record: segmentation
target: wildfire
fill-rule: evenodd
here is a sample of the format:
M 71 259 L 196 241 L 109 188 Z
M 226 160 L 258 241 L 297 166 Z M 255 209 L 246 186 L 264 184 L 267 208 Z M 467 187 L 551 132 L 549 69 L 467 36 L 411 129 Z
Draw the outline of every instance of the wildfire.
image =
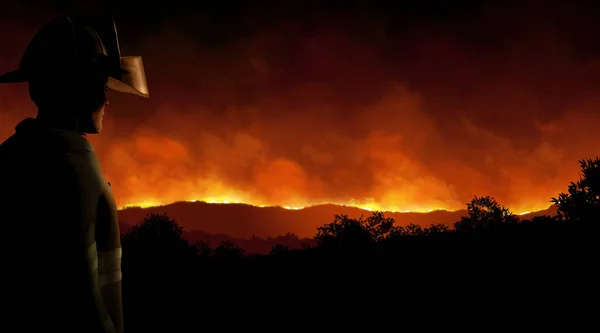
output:
M 222 204 L 242 203 L 258 207 L 279 206 L 293 211 L 324 203 L 361 208 L 367 211 L 408 212 L 454 211 L 463 209 L 471 197 L 490 195 L 518 215 L 549 208 L 551 199 L 578 176 L 578 158 L 595 156 L 600 142 L 596 93 L 571 99 L 569 91 L 595 91 L 570 74 L 587 72 L 569 62 L 550 66 L 562 70 L 556 73 L 561 85 L 550 75 L 547 80 L 523 81 L 523 77 L 543 77 L 552 71 L 539 72 L 538 61 L 532 64 L 527 51 L 524 58 L 501 62 L 509 67 L 496 66 L 496 52 L 478 54 L 446 40 L 410 38 L 417 46 L 395 42 L 387 49 L 414 49 L 417 55 L 392 64 L 397 55 L 383 55 L 363 42 L 356 44 L 342 32 L 328 31 L 290 38 L 288 32 L 225 47 L 222 54 L 208 53 L 171 32 L 147 40 L 148 51 L 162 44 L 171 54 L 142 51 L 153 80 L 153 99 L 143 102 L 115 94 L 115 108 L 105 117 L 102 135 L 88 137 L 97 153 L 104 174 L 111 183 L 119 207 L 155 207 L 183 201 Z M 0 118 L 0 141 L 8 137 L 26 113 L 35 114 L 31 102 L 26 110 L 18 101 L 27 101 L 27 90 L 21 87 L 21 95 L 3 94 Z M 192 59 L 178 69 L 171 59 Z M 289 52 L 267 54 L 269 50 L 279 50 L 291 47 Z M 558 102 L 549 97 L 557 86 Z M 461 84 L 457 84 L 455 70 L 459 70 Z M 438 55 L 449 54 L 446 63 Z M 556 107 L 568 108 L 562 114 Z
M 381 211 L 397 213 L 397 212 L 404 213 L 412 212 L 425 213 L 436 211 L 455 211 L 461 209 L 429 208 L 423 208 L 417 207 L 412 210 L 404 210 L 392 208 L 386 208 L 390 206 L 373 203 L 368 204 L 352 203 L 326 202 L 315 203 L 299 206 L 288 206 L 259 204 L 254 204 L 233 199 L 213 199 L 201 200 L 193 199 L 191 200 L 181 200 L 184 202 L 188 202 L 192 203 L 199 202 L 203 202 L 211 204 L 248 204 L 259 208 L 272 207 L 279 207 L 288 210 L 300 210 L 314 206 L 325 205 L 335 205 L 347 207 L 352 207 L 368 211 Z M 145 208 L 164 206 L 175 202 L 161 202 L 157 200 L 141 200 L 123 205 L 120 209 L 130 208 L 134 207 Z M 525 211 L 517 212 L 518 215 L 524 215 L 532 213 L 533 211 L 546 209 L 548 205 L 539 205 L 538 208 L 532 211 Z
M 301 210 L 310 207 L 322 205 L 333 205 L 358 208 L 367 211 L 407 212 L 430 212 L 440 210 L 447 210 L 451 211 L 461 209 L 459 208 L 453 209 L 445 207 L 409 204 L 408 209 L 399 207 L 398 205 L 383 204 L 379 203 L 372 199 L 360 200 L 352 199 L 345 202 L 332 200 L 297 200 L 303 202 L 303 204 L 296 204 L 286 203 L 274 203 L 264 199 L 257 199 L 251 200 L 248 195 L 229 196 L 223 195 L 217 195 L 204 197 L 198 196 L 194 196 L 201 199 L 196 199 L 184 196 L 184 200 L 161 200 L 152 197 L 139 199 L 128 202 L 120 207 L 121 209 L 133 207 L 145 208 L 163 206 L 178 202 L 203 202 L 211 204 L 245 204 L 261 208 L 270 207 L 278 207 L 289 210 Z

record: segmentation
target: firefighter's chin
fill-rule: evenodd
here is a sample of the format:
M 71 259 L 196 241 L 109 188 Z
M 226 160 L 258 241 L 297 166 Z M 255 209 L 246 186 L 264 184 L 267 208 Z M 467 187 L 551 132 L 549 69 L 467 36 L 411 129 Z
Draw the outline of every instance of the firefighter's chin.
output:
M 105 108 L 109 105 L 108 100 L 106 103 L 102 104 L 99 108 L 92 112 L 86 117 L 88 119 L 82 119 L 82 127 L 81 129 L 83 133 L 90 134 L 97 134 L 101 133 L 103 126 L 103 117 L 105 113 Z

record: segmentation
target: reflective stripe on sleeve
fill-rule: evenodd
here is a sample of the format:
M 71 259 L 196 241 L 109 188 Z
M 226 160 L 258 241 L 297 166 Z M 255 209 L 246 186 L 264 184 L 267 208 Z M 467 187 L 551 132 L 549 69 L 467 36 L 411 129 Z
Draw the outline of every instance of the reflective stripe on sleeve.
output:
M 95 241 L 88 247 L 87 254 L 87 256 L 89 265 L 90 273 L 92 273 L 98 269 L 98 258 L 97 245 Z
M 98 259 L 99 273 L 104 274 L 121 271 L 121 267 L 122 249 L 117 247 L 116 249 L 108 251 L 103 251 L 98 253 Z
M 107 318 L 103 321 L 103 327 L 105 332 L 116 332 L 112 319 L 107 314 Z
M 119 272 L 115 272 L 107 274 L 103 274 L 99 275 L 99 283 L 100 287 L 104 287 L 104 286 L 118 282 L 122 280 L 122 275 L 121 271 L 117 271 Z

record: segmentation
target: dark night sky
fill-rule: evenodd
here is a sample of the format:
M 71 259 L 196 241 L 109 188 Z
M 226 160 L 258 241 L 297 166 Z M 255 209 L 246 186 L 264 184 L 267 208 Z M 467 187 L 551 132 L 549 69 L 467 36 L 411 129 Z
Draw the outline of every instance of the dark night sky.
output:
M 104 133 L 91 139 L 98 151 L 105 173 L 114 184 L 119 204 L 197 199 L 233 200 L 257 204 L 302 205 L 324 201 L 378 203 L 379 207 L 399 210 L 458 209 L 473 195 L 492 195 L 518 212 L 546 207 L 550 198 L 577 176 L 578 159 L 598 155 L 600 113 L 600 47 L 599 5 L 593 2 L 511 1 L 486 2 L 458 1 L 329 1 L 205 1 L 201 2 L 99 1 L 94 5 L 77 5 L 72 1 L 56 8 L 23 1 L 0 5 L 0 26 L 6 33 L 0 37 L 4 47 L 0 55 L 0 72 L 14 69 L 30 37 L 56 13 L 103 11 L 115 14 L 124 54 L 143 55 L 151 92 L 151 100 L 114 94 Z M 24 85 L 14 85 L 0 89 L 0 140 L 7 137 L 22 117 L 36 115 Z

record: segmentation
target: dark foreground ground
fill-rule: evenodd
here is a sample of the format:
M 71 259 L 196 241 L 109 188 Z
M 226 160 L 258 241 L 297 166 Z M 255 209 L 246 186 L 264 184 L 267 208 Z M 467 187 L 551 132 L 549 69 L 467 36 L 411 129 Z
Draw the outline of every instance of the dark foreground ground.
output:
M 285 251 L 267 256 L 223 257 L 217 258 L 175 253 L 157 255 L 141 251 L 129 251 L 123 262 L 124 280 L 124 301 L 127 332 L 194 332 L 220 330 L 274 330 L 287 332 L 306 327 L 312 331 L 324 329 L 358 329 L 358 325 L 367 324 L 371 331 L 391 330 L 380 326 L 390 325 L 395 329 L 438 325 L 487 323 L 477 330 L 484 331 L 513 323 L 537 323 L 537 328 L 553 326 L 556 321 L 568 321 L 570 330 L 588 319 L 597 317 L 597 312 L 586 314 L 596 307 L 598 253 L 597 224 L 591 223 L 558 222 L 536 223 L 531 222 L 514 227 L 476 232 L 446 232 L 435 235 L 401 237 L 377 243 L 356 242 L 292 251 Z

